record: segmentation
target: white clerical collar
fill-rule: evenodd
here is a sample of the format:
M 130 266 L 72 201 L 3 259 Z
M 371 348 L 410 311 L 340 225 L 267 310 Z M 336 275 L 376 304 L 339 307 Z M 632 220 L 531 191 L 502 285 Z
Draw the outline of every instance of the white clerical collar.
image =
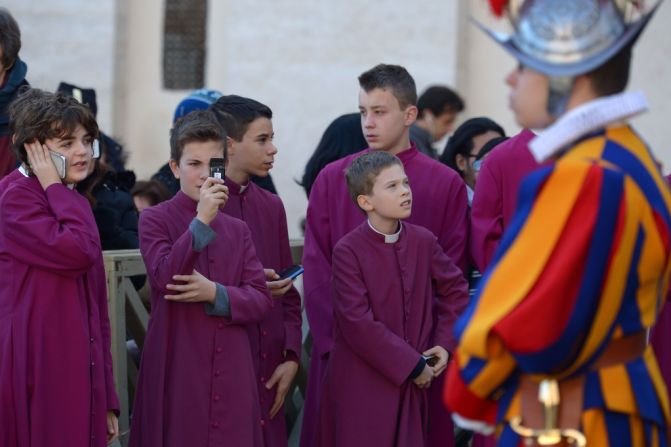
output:
M 385 243 L 392 244 L 390 243 L 395 243 L 398 241 L 402 228 L 402 224 L 399 220 L 399 227 L 397 232 L 393 234 L 386 234 L 379 231 L 371 224 L 370 220 L 368 220 L 368 224 L 371 229 L 375 232 L 383 236 L 384 236 Z
M 26 176 L 24 177 L 29 177 L 28 171 L 27 171 L 23 165 L 20 165 L 18 169 L 22 175 Z M 74 189 L 76 185 L 73 183 L 69 183 L 71 184 L 66 184 L 66 185 L 70 190 Z
M 541 163 L 569 144 L 586 134 L 600 129 L 614 123 L 625 121 L 648 110 L 648 102 L 642 90 L 634 92 L 622 93 L 593 100 L 575 108 L 564 115 L 540 135 L 530 141 L 529 147 L 537 162 Z
M 249 182 L 244 185 L 240 185 L 239 193 L 242 194 L 249 186 Z

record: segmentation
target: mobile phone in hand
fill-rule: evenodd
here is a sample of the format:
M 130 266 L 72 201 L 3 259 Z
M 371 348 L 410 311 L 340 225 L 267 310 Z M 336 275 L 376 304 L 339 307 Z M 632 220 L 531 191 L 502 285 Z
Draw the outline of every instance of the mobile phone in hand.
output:
M 225 158 L 210 158 L 210 164 L 209 162 L 210 172 L 210 177 L 221 179 L 224 179 L 225 175 Z
M 288 278 L 293 281 L 296 277 L 303 273 L 304 270 L 302 266 L 297 264 L 298 265 L 293 265 L 277 273 L 279 274 L 280 280 Z
M 66 174 L 67 160 L 65 156 L 51 150 L 48 150 L 50 156 L 60 178 L 65 180 Z
M 433 355 L 429 356 L 423 356 L 428 366 L 433 367 L 438 363 L 440 357 Z

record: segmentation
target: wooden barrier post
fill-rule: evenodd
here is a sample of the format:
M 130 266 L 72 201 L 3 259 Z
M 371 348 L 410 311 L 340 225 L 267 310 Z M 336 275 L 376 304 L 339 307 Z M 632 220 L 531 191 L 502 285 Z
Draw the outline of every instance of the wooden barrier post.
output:
M 128 326 L 126 319 L 127 309 L 140 324 L 131 333 L 136 340 L 144 340 L 148 321 L 148 313 L 129 277 L 146 274 L 146 271 L 139 250 L 119 250 L 117 251 L 104 251 L 103 255 L 107 281 L 110 325 L 112 341 L 111 346 L 116 387 L 120 403 L 120 412 L 119 421 L 121 436 L 120 442 L 124 446 L 128 445 L 129 422 L 129 407 L 132 403 L 128 386 L 128 359 L 126 339 Z M 129 303 L 128 310 L 125 303 Z M 134 367 L 130 369 L 136 371 Z

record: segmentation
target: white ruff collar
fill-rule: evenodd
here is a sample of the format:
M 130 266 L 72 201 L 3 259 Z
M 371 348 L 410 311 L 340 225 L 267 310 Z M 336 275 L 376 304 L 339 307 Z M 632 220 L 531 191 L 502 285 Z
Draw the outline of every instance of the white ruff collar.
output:
M 625 121 L 648 110 L 648 104 L 645 94 L 641 91 L 622 93 L 590 101 L 570 111 L 564 115 L 540 135 L 530 141 L 529 147 L 537 162 L 541 163 L 569 144 L 584 135 L 602 128 L 614 123 Z

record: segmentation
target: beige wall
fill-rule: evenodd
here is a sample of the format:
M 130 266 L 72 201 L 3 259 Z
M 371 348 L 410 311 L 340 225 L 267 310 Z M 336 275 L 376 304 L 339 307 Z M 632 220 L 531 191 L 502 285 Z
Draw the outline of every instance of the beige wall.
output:
M 83 87 L 94 87 L 97 94 L 98 114 L 97 118 L 102 129 L 108 131 L 112 129 L 112 119 L 115 59 L 112 57 L 115 51 L 116 29 L 115 0 L 80 1 L 2 0 L 1 6 L 7 7 L 20 25 L 22 36 L 22 48 L 19 55 L 28 65 L 27 79 L 33 86 L 51 91 L 55 90 L 60 82 L 65 81 Z
M 457 1 L 427 0 L 410 9 L 403 0 L 385 0 L 374 3 L 357 0 L 326 2 L 287 0 L 249 2 L 209 1 L 207 80 L 208 87 L 231 93 L 252 97 L 269 105 L 274 111 L 275 141 L 279 151 L 272 175 L 287 210 L 291 236 L 299 236 L 298 222 L 305 213 L 306 199 L 303 191 L 294 181 L 302 176 L 305 163 L 327 125 L 337 116 L 357 110 L 358 75 L 379 62 L 398 63 L 406 66 L 415 78 L 420 89 L 437 82 L 452 84 L 456 83 Z M 132 152 L 131 164 L 140 178 L 150 175 L 167 157 L 167 135 L 175 106 L 188 91 L 170 92 L 162 90 L 160 74 L 163 0 L 145 0 L 141 2 L 128 2 L 127 82 L 124 95 L 126 104 L 119 124 Z

